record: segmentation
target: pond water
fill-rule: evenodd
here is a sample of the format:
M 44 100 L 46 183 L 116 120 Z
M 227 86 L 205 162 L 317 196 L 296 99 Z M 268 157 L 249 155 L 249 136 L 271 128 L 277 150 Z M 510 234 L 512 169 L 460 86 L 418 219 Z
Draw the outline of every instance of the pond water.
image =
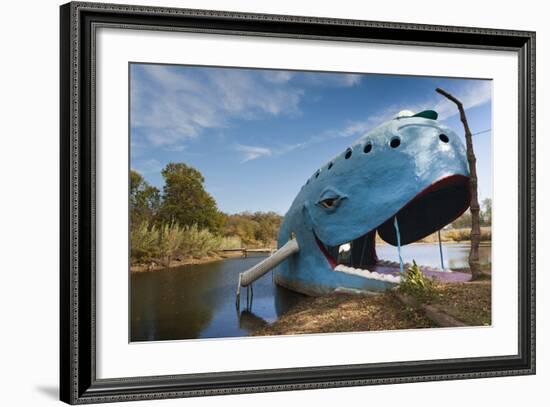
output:
M 404 263 L 408 262 L 412 264 L 413 259 L 419 265 L 435 267 L 441 267 L 439 248 L 438 243 L 419 243 L 402 246 L 401 253 Z M 445 268 L 456 269 L 465 268 L 469 267 L 468 263 L 468 259 L 470 247 L 470 243 L 443 243 L 442 247 L 444 263 Z M 385 260 L 399 261 L 397 248 L 390 245 L 377 245 L 376 250 L 379 258 Z M 480 265 L 491 264 L 491 245 L 486 243 L 481 243 L 479 249 Z
M 246 288 L 241 291 L 241 309 L 237 310 L 235 302 L 235 292 L 239 273 L 262 260 L 266 256 L 252 256 L 245 258 L 233 258 L 211 263 L 185 266 L 152 272 L 131 273 L 131 311 L 130 338 L 132 342 L 143 341 L 172 340 L 245 336 L 273 321 L 305 297 L 274 284 L 270 272 L 255 282 L 251 309 L 246 309 Z M 439 266 L 439 249 L 437 244 L 413 244 L 401 248 L 404 262 L 415 260 L 422 265 Z M 443 244 L 445 267 L 456 268 L 468 267 L 469 244 Z M 380 259 L 391 260 L 398 260 L 396 248 L 388 245 L 381 245 L 376 248 Z M 482 263 L 490 263 L 491 245 L 481 245 L 480 250 L 480 259 Z

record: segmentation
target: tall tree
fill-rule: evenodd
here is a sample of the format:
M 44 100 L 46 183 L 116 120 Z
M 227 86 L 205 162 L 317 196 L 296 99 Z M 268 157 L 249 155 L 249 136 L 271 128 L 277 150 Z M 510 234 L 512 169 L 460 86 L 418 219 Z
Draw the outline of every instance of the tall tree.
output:
M 144 179 L 142 175 L 132 169 L 130 172 L 130 221 L 132 225 L 137 225 L 144 221 L 147 221 L 151 223 L 155 221 L 160 207 L 160 192 L 156 187 L 152 186 Z
M 469 264 L 473 279 L 477 279 L 481 274 L 479 263 L 480 224 L 480 208 L 478 200 L 478 186 L 476 164 L 476 159 L 473 147 L 472 136 L 463 106 L 462 102 L 451 94 L 440 88 L 436 88 L 436 91 L 457 105 L 460 115 L 460 119 L 463 125 L 465 132 L 466 145 L 470 176 L 470 189 L 471 199 L 470 203 L 471 221 L 471 242 L 469 258 Z
M 205 180 L 202 174 L 196 169 L 183 163 L 169 163 L 162 171 L 165 183 L 163 190 L 163 201 L 160 213 L 161 219 L 166 222 L 176 222 L 182 226 L 190 226 L 194 224 L 201 228 L 208 228 L 211 232 L 220 233 L 223 226 L 224 216 L 218 209 L 214 198 L 205 190 L 204 185 Z

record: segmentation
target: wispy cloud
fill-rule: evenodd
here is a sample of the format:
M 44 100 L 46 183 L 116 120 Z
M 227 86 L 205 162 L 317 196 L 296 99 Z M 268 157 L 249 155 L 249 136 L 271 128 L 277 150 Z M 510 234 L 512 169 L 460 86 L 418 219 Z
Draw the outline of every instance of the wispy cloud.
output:
M 396 117 L 399 112 L 405 110 L 409 110 L 416 113 L 425 110 L 435 110 L 442 121 L 459 113 L 455 104 L 437 94 L 434 89 L 434 95 L 423 100 L 412 102 L 404 101 L 400 103 L 395 103 L 381 108 L 363 120 L 352 121 L 345 124 L 338 128 L 330 129 L 318 135 L 313 136 L 299 143 L 284 146 L 274 151 L 272 155 L 278 155 L 287 153 L 316 144 L 339 138 L 346 138 L 355 139 L 360 137 L 370 130 L 390 119 Z M 453 90 L 453 94 L 461 100 L 466 110 L 479 106 L 490 101 L 492 96 L 491 81 L 484 81 L 482 82 L 468 83 L 458 88 Z
M 434 88 L 434 94 L 422 100 L 416 101 L 403 101 L 399 103 L 394 103 L 385 107 L 381 108 L 370 115 L 364 120 L 355 122 L 340 129 L 330 131 L 343 137 L 358 136 L 384 122 L 397 116 L 398 113 L 404 110 L 408 110 L 416 113 L 425 110 L 433 110 L 437 112 L 439 120 L 444 120 L 459 114 L 456 105 L 440 95 L 436 93 Z M 492 86 L 490 81 L 477 81 L 475 82 L 467 82 L 455 89 L 449 89 L 463 104 L 465 110 L 477 107 L 491 101 L 492 95 Z
M 293 72 L 289 71 L 279 71 L 273 70 L 275 71 L 266 71 L 263 75 L 266 81 L 274 83 L 285 83 L 291 80 L 294 76 Z
M 183 150 L 189 141 L 201 136 L 206 130 L 227 128 L 235 124 L 237 120 L 255 120 L 279 116 L 296 117 L 301 114 L 300 105 L 308 87 L 350 87 L 360 83 L 361 76 L 353 74 L 311 73 L 288 71 L 273 71 L 150 65 L 133 65 L 131 83 L 131 120 L 133 144 L 146 148 L 148 146 Z
M 351 87 L 357 85 L 361 82 L 361 75 L 357 74 L 350 74 L 325 72 L 275 71 L 266 71 L 263 75 L 266 81 L 274 83 L 286 83 L 292 80 L 301 80 L 306 86 L 325 87 Z
M 327 73 L 322 72 L 318 73 L 309 73 L 304 76 L 304 82 L 311 86 L 330 87 L 351 87 L 357 85 L 361 82 L 361 75 L 357 74 L 328 73 Z
M 270 156 L 272 155 L 272 151 L 270 148 L 257 146 L 243 145 L 240 144 L 235 146 L 235 149 L 243 154 L 242 163 L 257 159 L 261 157 Z
M 197 137 L 206 129 L 228 127 L 233 119 L 257 119 L 265 116 L 294 115 L 300 114 L 299 103 L 303 93 L 302 89 L 282 84 L 275 84 L 263 79 L 260 73 L 239 70 L 223 69 L 188 68 L 148 65 L 134 67 L 131 92 L 132 102 L 132 127 L 139 129 L 145 141 L 154 146 L 165 146 L 180 145 L 186 141 Z
M 484 104 L 490 101 L 492 97 L 492 81 L 481 81 L 479 82 L 471 83 L 461 88 L 454 93 L 453 90 L 449 90 L 462 102 L 465 110 L 467 110 Z M 438 95 L 439 100 L 433 109 L 438 112 L 439 118 L 443 120 L 458 114 L 458 111 L 455 104 L 442 96 Z

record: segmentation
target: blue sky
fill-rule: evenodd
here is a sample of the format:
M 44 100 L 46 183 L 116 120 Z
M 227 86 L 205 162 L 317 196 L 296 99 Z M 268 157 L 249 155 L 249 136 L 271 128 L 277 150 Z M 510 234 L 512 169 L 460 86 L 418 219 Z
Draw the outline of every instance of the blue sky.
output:
M 130 120 L 131 168 L 142 174 L 147 181 L 162 190 L 163 181 L 160 171 L 168 162 L 183 162 L 200 170 L 204 176 L 207 191 L 213 195 L 222 211 L 232 213 L 246 211 L 274 211 L 284 215 L 303 184 L 322 164 L 346 148 L 367 131 L 402 110 L 420 111 L 430 109 L 438 112 L 440 120 L 455 130 L 460 135 L 464 134 L 455 105 L 435 92 L 435 87 L 441 87 L 457 96 L 464 103 L 472 133 L 483 132 L 474 136 L 474 147 L 477 158 L 480 200 L 492 196 L 492 165 L 491 126 L 491 80 L 485 80 L 426 77 L 312 72 L 138 64 L 131 64 L 131 116 Z

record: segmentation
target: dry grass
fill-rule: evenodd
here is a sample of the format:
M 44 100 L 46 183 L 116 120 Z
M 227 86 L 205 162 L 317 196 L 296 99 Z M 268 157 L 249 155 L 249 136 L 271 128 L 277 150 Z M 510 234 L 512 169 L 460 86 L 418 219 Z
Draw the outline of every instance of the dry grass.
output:
M 378 295 L 351 295 L 335 294 L 306 299 L 286 314 L 270 325 L 255 332 L 255 336 L 272 335 L 285 335 L 311 333 L 349 332 L 388 330 L 432 327 L 435 325 L 421 313 L 409 308 L 403 307 L 395 297 L 387 293 Z
M 441 238 L 442 242 L 468 242 L 470 239 L 471 228 L 460 228 L 458 229 L 447 229 L 441 231 Z M 481 227 L 480 230 L 481 233 L 480 238 L 480 242 L 490 242 L 492 234 L 491 233 L 491 227 Z M 438 237 L 437 233 L 433 233 L 418 241 L 417 243 L 438 243 Z M 377 233 L 376 240 L 376 244 L 386 244 Z
M 256 336 L 346 332 L 352 332 L 424 328 L 437 327 L 436 323 L 427 318 L 422 311 L 402 304 L 391 292 L 378 295 L 354 295 L 334 294 L 318 297 L 307 298 L 273 323 L 253 333 Z M 487 280 L 463 283 L 437 284 L 434 289 L 435 293 L 429 304 L 470 326 L 485 326 L 491 324 L 491 282 L 489 276 Z
M 482 326 L 491 324 L 491 283 L 490 279 L 479 281 L 474 281 L 465 283 L 445 284 L 438 285 L 436 289 L 436 294 L 430 302 L 442 311 L 450 315 L 471 326 Z

